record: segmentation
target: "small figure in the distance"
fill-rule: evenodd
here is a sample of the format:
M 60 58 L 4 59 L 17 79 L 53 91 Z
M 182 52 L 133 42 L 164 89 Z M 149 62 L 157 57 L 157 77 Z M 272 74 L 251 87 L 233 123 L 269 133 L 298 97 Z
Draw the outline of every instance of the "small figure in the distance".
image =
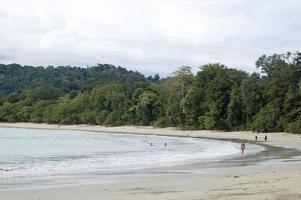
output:
M 258 140 L 258 136 L 256 134 L 255 138 L 256 142 Z
M 265 135 L 264 140 L 267 141 L 267 135 Z
M 164 146 L 167 146 L 167 143 L 165 141 Z
M 246 149 L 245 143 L 242 143 L 241 145 L 242 159 L 244 159 L 244 153 L 245 147 Z
M 151 141 L 150 146 L 153 146 L 153 143 Z

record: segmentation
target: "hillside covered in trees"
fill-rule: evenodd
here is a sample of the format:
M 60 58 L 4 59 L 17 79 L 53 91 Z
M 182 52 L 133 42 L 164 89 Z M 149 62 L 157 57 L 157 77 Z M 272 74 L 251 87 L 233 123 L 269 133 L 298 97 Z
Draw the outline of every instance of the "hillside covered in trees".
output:
M 0 65 L 0 121 L 11 122 L 26 122 L 72 124 L 97 124 L 113 126 L 128 124 L 143 125 L 153 125 L 159 127 L 175 126 L 184 129 L 252 130 L 262 132 L 274 132 L 283 131 L 297 133 L 301 133 L 301 52 L 260 57 L 256 63 L 257 67 L 261 69 L 261 74 L 254 73 L 250 74 L 240 70 L 229 68 L 221 64 L 209 64 L 201 66 L 199 71 L 196 75 L 192 74 L 190 67 L 181 67 L 167 78 L 160 80 L 158 75 L 148 78 L 137 72 L 128 71 L 123 68 L 110 65 L 98 65 L 90 68 L 68 67 L 39 67 L 21 66 L 16 64 L 6 65 Z
M 63 89 L 66 92 L 78 91 L 87 89 L 85 87 L 93 87 L 97 85 L 107 84 L 112 83 L 127 83 L 139 81 L 145 81 L 145 76 L 137 72 L 128 71 L 124 68 L 118 67 L 111 65 L 105 64 L 103 65 L 99 64 L 96 66 L 85 68 L 65 66 L 60 66 L 56 68 L 49 66 L 45 68 L 43 67 L 21 66 L 22 65 L 14 64 L 6 65 L 0 64 L 0 95 L 4 95 L 13 92 L 19 92 L 23 90 L 49 84 L 54 87 Z

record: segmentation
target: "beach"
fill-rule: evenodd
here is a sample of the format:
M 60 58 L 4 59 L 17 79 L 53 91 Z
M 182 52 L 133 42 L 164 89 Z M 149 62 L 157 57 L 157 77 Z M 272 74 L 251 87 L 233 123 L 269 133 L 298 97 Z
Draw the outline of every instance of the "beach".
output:
M 142 199 L 156 199 L 160 200 L 171 199 L 273 199 L 301 199 L 301 190 L 299 186 L 301 183 L 301 164 L 299 156 L 270 160 L 253 165 L 225 166 L 193 170 L 181 168 L 171 173 L 143 173 L 114 176 L 107 182 L 88 184 L 78 184 L 63 186 L 54 186 L 42 188 L 8 189 L 0 191 L 0 199 L 11 200 L 31 200 L 35 199 L 46 200 L 71 199 L 69 200 L 86 199 L 90 200 L 103 199 L 131 199 L 135 200 Z M 266 143 L 264 140 L 265 134 L 258 134 L 246 131 L 240 132 L 204 131 L 182 131 L 175 128 L 158 128 L 139 126 L 128 126 L 112 127 L 81 125 L 56 125 L 24 123 L 0 123 L 0 127 L 45 129 L 72 130 L 80 131 L 103 132 L 158 135 L 188 137 L 197 137 L 217 139 L 222 139 L 255 143 L 284 148 L 301 150 L 301 136 L 282 133 L 267 133 L 268 139 Z M 254 141 L 255 135 L 258 135 L 258 141 Z

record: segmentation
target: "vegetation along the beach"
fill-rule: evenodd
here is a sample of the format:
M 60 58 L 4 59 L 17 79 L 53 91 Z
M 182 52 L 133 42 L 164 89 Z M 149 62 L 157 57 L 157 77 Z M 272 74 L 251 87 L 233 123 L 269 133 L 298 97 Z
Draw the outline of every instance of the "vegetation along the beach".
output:
M 301 53 L 276 54 L 271 56 L 262 56 L 257 60 L 256 65 L 261 72 L 252 74 L 233 68 L 229 68 L 219 63 L 202 65 L 196 75 L 191 72 L 191 68 L 187 66 L 181 67 L 166 78 L 160 78 L 158 74 L 147 77 L 138 72 L 129 71 L 124 68 L 111 65 L 103 64 L 85 68 L 65 66 L 55 67 L 51 66 L 43 67 L 22 66 L 18 64 L 0 65 L 0 121 L 7 122 L 24 122 L 72 124 L 94 124 L 114 126 L 127 124 L 140 125 L 153 125 L 159 127 L 176 126 L 183 129 L 252 130 L 262 132 L 274 132 L 283 131 L 295 133 L 301 133 Z

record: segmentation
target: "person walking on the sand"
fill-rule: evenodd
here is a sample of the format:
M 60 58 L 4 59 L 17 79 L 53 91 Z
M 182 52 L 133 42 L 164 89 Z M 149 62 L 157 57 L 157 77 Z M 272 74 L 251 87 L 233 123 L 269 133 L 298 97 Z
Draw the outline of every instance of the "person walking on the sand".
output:
M 244 158 L 244 153 L 245 147 L 246 149 L 245 143 L 242 143 L 241 145 L 242 159 Z

